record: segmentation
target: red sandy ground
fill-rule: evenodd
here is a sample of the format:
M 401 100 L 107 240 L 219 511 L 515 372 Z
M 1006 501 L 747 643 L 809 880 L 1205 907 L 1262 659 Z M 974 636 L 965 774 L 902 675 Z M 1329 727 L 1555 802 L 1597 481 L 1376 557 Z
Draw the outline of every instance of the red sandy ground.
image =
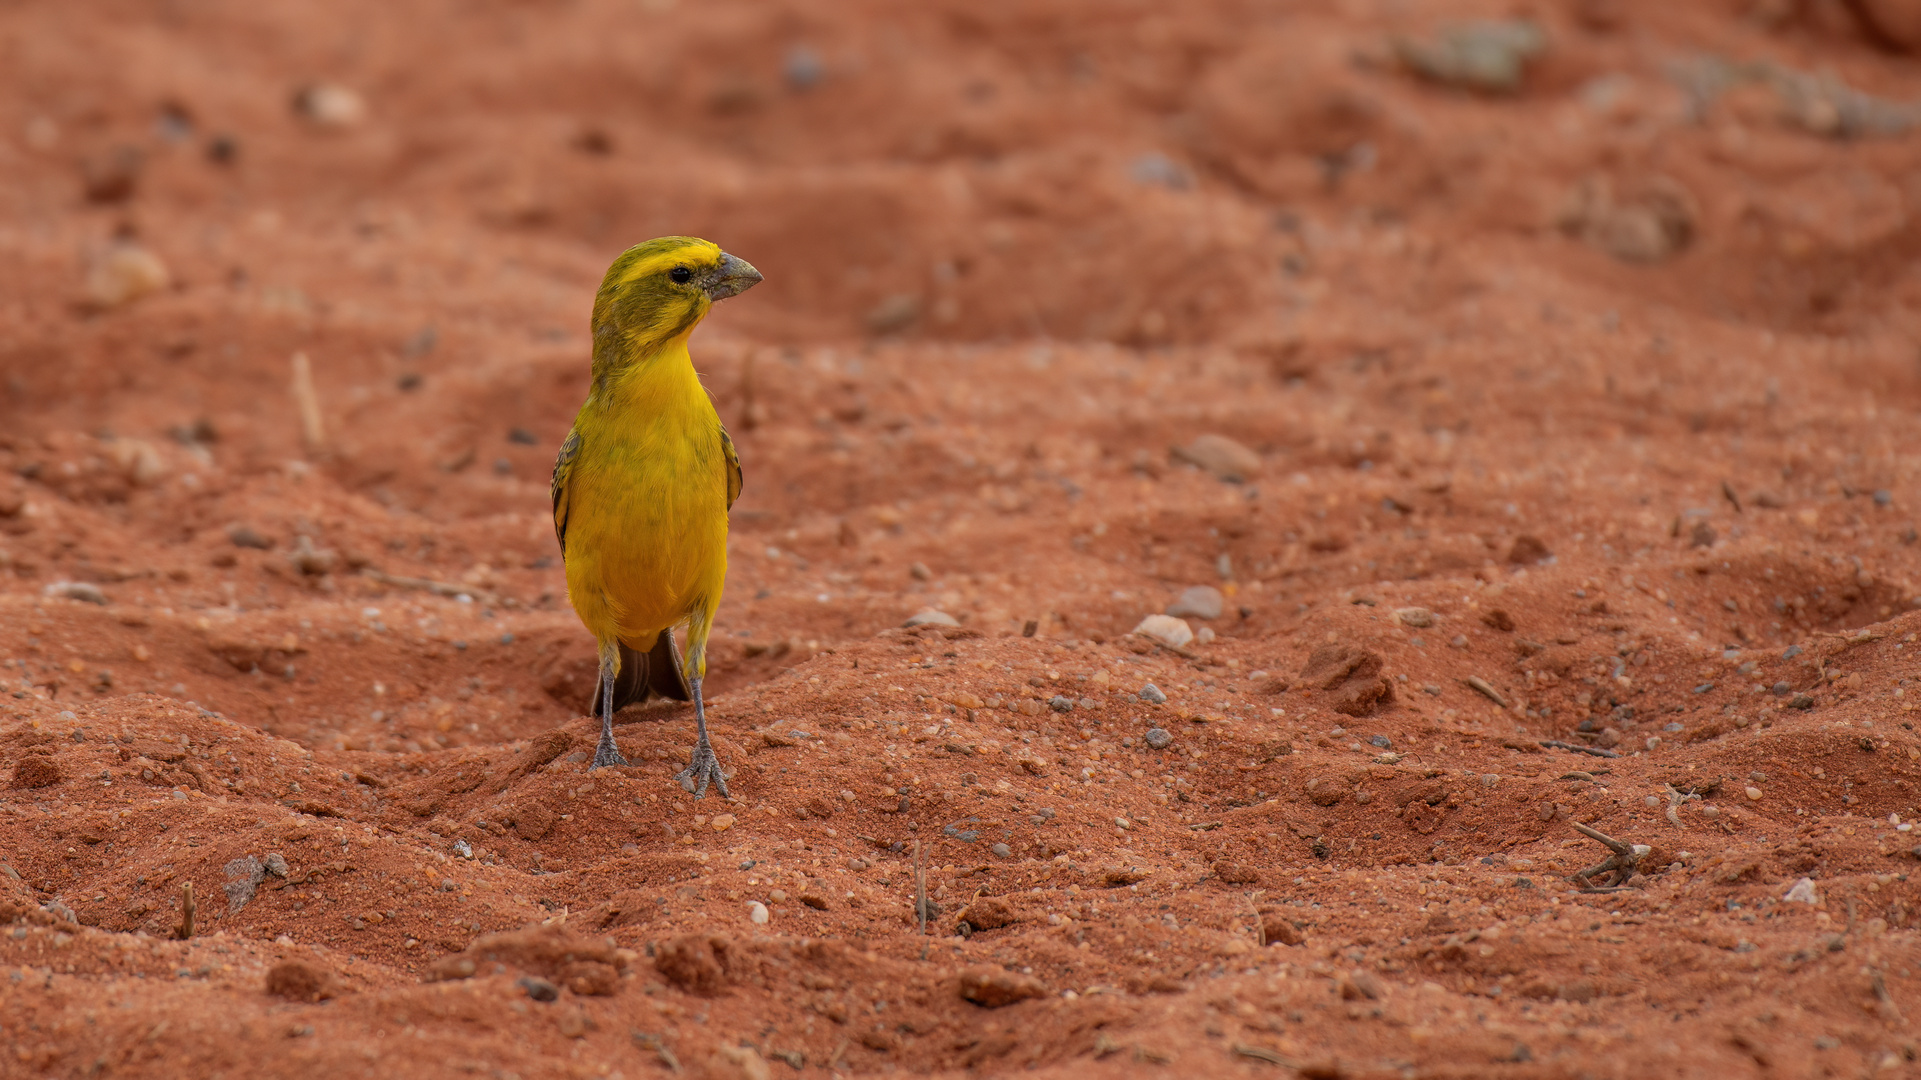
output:
M 0 1076 L 770 1076 L 874 1073 L 1371 1077 L 1887 1076 L 1916 1073 L 1916 701 L 1921 157 L 1907 134 L 1833 138 L 1788 121 L 1762 85 L 1692 95 L 1710 56 L 1820 72 L 1895 103 L 1921 97 L 1915 61 L 1876 48 L 1838 3 L 1526 3 L 1549 43 L 1516 95 L 1478 96 L 1397 71 L 1389 42 L 1501 4 L 1029 3 L 498 1 L 452 4 L 12 4 L 0 23 L 0 871 Z M 666 231 L 705 234 L 760 266 L 767 284 L 715 312 L 695 352 L 747 467 L 714 657 L 713 715 L 736 801 L 691 801 L 671 781 L 692 740 L 685 706 L 645 706 L 619 718 L 628 767 L 589 774 L 591 646 L 566 604 L 547 507 L 547 468 L 585 387 L 588 298 L 619 248 Z M 1681 190 L 1680 252 L 1631 264 L 1556 226 L 1573 191 Z M 83 283 L 118 234 L 164 260 L 169 288 L 101 311 Z M 1225 594 L 1212 641 L 1171 653 L 1127 632 L 1194 584 Z M 1652 848 L 1627 892 L 1583 893 L 1570 875 L 1608 854 L 1573 822 Z M 1168 453 L 1208 433 L 1239 440 L 1260 460 L 1233 484 Z M 328 130 L 288 106 L 315 79 L 357 91 L 365 117 Z M 289 363 L 311 358 L 326 441 L 304 447 Z M 1345 682 L 1302 674 L 1327 644 L 1362 666 Z M 937 913 L 916 936 L 913 845 Z M 171 940 L 191 883 L 197 934 Z M 1616 749 L 1617 758 L 1541 748 L 1542 739 Z M 958 626 L 898 629 L 929 606 Z M 1818 903 L 1783 900 L 1807 876 Z

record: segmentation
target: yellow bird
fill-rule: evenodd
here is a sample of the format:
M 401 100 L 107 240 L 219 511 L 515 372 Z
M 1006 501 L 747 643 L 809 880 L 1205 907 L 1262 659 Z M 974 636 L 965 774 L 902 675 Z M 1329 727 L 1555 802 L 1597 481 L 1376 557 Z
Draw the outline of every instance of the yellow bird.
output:
M 588 396 L 559 452 L 552 480 L 553 517 L 563 556 L 570 602 L 599 645 L 599 681 L 595 692 L 602 730 L 591 768 L 626 764 L 613 739 L 612 714 L 627 704 L 657 695 L 694 703 L 698 736 L 691 763 L 677 778 L 698 799 L 712 782 L 724 798 L 728 788 L 706 732 L 702 694 L 705 648 L 725 581 L 728 514 L 743 485 L 737 453 L 693 367 L 687 339 L 716 301 L 737 295 L 763 279 L 756 268 L 703 239 L 664 236 L 630 248 L 613 261 L 598 291 L 592 313 L 592 380 Z M 672 631 L 687 627 L 685 660 L 677 656 Z

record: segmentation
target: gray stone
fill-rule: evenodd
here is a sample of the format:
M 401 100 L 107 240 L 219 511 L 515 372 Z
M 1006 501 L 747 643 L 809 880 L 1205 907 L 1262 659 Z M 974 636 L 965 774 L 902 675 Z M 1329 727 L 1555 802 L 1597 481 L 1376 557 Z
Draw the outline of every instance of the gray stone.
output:
M 1075 705 L 1073 699 L 1058 695 L 1049 700 L 1049 706 L 1053 711 L 1064 713 L 1071 711 Z
M 1397 39 L 1393 44 L 1401 61 L 1413 71 L 1436 82 L 1487 92 L 1511 93 L 1519 89 L 1527 64 L 1546 49 L 1546 38 L 1540 27 L 1527 20 L 1482 20 L 1447 26 L 1426 40 Z
M 1144 740 L 1148 746 L 1156 750 L 1165 749 L 1172 741 L 1172 736 L 1167 730 L 1157 727 L 1149 730 L 1145 733 Z
M 954 617 L 943 612 L 933 609 L 927 609 L 913 615 L 903 623 L 903 626 L 909 628 L 927 625 L 958 627 L 959 623 Z
M 224 866 L 224 873 L 231 879 L 222 887 L 229 898 L 230 913 L 236 913 L 243 909 L 253 897 L 258 886 L 268 872 L 262 862 L 251 855 L 235 858 Z
M 1221 616 L 1224 606 L 1224 597 L 1219 590 L 1211 586 L 1197 585 L 1186 589 L 1165 609 L 1165 614 L 1174 617 L 1190 617 L 1210 620 Z
M 1139 694 L 1141 700 L 1154 704 L 1162 704 L 1168 700 L 1164 692 L 1151 682 L 1144 685 Z

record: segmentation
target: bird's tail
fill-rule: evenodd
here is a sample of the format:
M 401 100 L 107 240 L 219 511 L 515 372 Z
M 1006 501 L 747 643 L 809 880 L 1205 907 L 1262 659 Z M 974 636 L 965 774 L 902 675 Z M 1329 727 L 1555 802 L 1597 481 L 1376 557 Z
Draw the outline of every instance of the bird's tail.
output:
M 691 692 L 685 680 L 671 628 L 661 631 L 652 649 L 643 655 L 622 642 L 618 644 L 620 659 L 620 670 L 614 681 L 612 707 L 617 711 L 629 704 L 644 702 L 654 696 L 681 701 L 691 700 Z M 605 686 L 597 684 L 594 703 L 597 709 Z

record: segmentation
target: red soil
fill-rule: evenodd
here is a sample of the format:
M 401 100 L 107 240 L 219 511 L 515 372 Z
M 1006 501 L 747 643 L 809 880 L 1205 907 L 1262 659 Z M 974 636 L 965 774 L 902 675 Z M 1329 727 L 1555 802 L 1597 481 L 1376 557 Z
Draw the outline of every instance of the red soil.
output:
M 1405 71 L 1395 46 L 1494 5 L 684 3 L 582 0 L 428 5 L 25 5 L 0 23 L 0 741 L 0 1076 L 115 1076 L 948 1074 L 1628 1077 L 1912 1074 L 1917 1051 L 1916 844 L 1917 461 L 1920 156 L 1899 122 L 1921 85 L 1892 3 L 1529 3 L 1547 44 L 1513 94 L 1460 91 Z M 566 605 L 547 509 L 546 470 L 586 385 L 585 312 L 602 267 L 625 245 L 667 231 L 706 235 L 761 267 L 767 284 L 717 310 L 694 347 L 747 469 L 710 686 L 735 802 L 689 800 L 671 781 L 692 741 L 687 708 L 655 704 L 620 717 L 628 768 L 589 773 L 591 644 Z M 1198 585 L 1223 598 L 1201 641 L 1170 651 L 1128 631 Z M 1573 823 L 1650 848 L 1621 892 L 1585 892 L 1573 875 L 1609 854 Z M 1235 483 L 1206 472 L 1209 434 L 1244 446 Z M 306 440 L 293 355 L 309 358 L 320 427 Z M 933 911 L 917 932 L 915 846 Z M 930 606 L 957 625 L 899 629 Z M 174 941 L 191 885 L 194 936 Z

